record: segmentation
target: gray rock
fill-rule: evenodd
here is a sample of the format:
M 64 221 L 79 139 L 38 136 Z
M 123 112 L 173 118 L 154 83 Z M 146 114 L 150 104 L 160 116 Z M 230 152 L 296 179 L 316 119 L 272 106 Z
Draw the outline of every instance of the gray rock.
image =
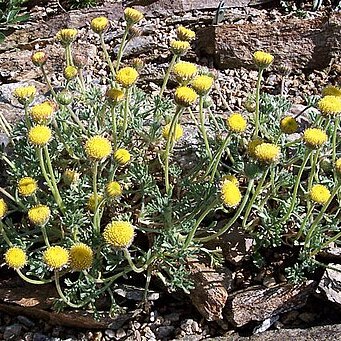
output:
M 105 329 L 105 335 L 110 339 L 114 339 L 116 335 L 115 331 L 111 329 L 107 329 L 106 331 Z
M 116 337 L 117 339 L 121 339 L 125 337 L 127 335 L 125 330 L 123 328 L 119 328 L 116 332 Z
M 33 341 L 48 341 L 48 337 L 45 335 L 38 332 L 36 333 L 34 333 L 33 337 Z
M 324 273 L 319 284 L 317 289 L 317 293 L 319 293 L 324 296 L 330 301 L 337 304 L 341 305 L 341 294 L 340 296 L 341 288 L 341 264 L 332 264 L 332 263 L 328 265 L 332 268 L 327 268 Z
M 18 324 L 12 324 L 14 325 L 7 326 L 5 329 L 3 336 L 4 340 L 16 340 L 18 339 L 20 334 L 21 334 L 22 329 L 22 325 Z
M 31 328 L 36 324 L 33 321 L 24 316 L 19 315 L 17 318 L 18 321 L 22 324 L 29 328 Z
M 175 331 L 175 327 L 173 326 L 161 326 L 157 328 L 155 333 L 158 339 L 159 338 L 169 338 Z
M 142 36 L 131 39 L 125 47 L 123 56 L 126 57 L 138 56 L 141 54 L 152 53 L 153 49 L 157 49 L 157 44 L 152 36 Z M 118 47 L 117 46 L 114 50 L 116 54 L 118 51 Z

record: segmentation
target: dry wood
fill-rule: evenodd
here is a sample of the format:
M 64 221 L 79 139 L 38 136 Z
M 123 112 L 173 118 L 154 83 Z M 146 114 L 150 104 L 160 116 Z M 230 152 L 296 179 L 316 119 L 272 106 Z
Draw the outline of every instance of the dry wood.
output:
M 201 54 L 213 56 L 216 66 L 220 68 L 226 68 L 253 67 L 252 56 L 253 52 L 257 50 L 263 50 L 272 53 L 275 57 L 274 67 L 285 63 L 293 68 L 306 69 L 322 69 L 330 65 L 333 59 L 339 57 L 341 50 L 341 13 L 334 13 L 329 16 L 325 16 L 313 19 L 286 18 L 279 21 L 259 24 L 226 24 L 204 28 L 198 33 L 199 39 L 198 48 Z

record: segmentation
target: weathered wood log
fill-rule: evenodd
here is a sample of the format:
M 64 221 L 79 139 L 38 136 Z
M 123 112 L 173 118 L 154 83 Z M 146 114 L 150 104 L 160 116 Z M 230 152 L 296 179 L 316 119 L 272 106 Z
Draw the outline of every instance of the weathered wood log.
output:
M 198 32 L 198 49 L 200 54 L 213 56 L 217 68 L 234 68 L 245 67 L 250 68 L 254 67 L 252 60 L 252 55 L 255 50 L 263 50 L 271 53 L 275 56 L 274 67 L 279 66 L 285 63 L 293 68 L 306 69 L 310 70 L 315 69 L 322 69 L 330 65 L 333 58 L 339 58 L 341 50 L 341 13 L 334 13 L 329 16 L 325 16 L 312 19 L 307 19 L 289 18 L 278 21 L 259 24 L 225 24 L 217 26 L 212 26 L 204 28 Z
M 228 321 L 238 327 L 243 326 L 250 322 L 255 321 L 261 322 L 266 319 L 288 311 L 302 307 L 305 303 L 308 296 L 313 293 L 316 283 L 313 281 L 308 281 L 300 285 L 282 284 L 271 288 L 257 287 L 251 287 L 246 290 L 233 293 L 229 297 L 224 313 Z

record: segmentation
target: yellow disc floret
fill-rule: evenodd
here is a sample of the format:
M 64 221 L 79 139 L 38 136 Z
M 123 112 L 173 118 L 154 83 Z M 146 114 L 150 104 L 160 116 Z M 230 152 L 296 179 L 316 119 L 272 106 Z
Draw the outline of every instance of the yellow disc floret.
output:
M 197 68 L 195 64 L 189 62 L 181 61 L 174 65 L 173 72 L 177 80 L 180 84 L 186 84 L 193 78 L 197 71 Z
M 0 201 L 0 219 L 4 219 L 3 218 L 6 214 L 8 210 L 8 207 L 5 201 L 3 201 L 5 200 L 1 198 Z
M 274 60 L 274 56 L 270 54 L 263 51 L 256 51 L 253 55 L 253 60 L 256 65 L 260 68 L 265 68 L 269 66 L 273 61 Z
M 102 17 L 99 17 L 92 19 L 90 26 L 91 28 L 94 32 L 99 34 L 104 32 L 109 26 L 109 21 L 106 17 L 100 16 Z
M 33 127 L 29 130 L 28 137 L 29 141 L 34 145 L 39 147 L 44 146 L 49 142 L 52 136 L 52 134 L 51 129 L 46 126 L 42 125 L 38 125 Z
M 111 144 L 109 140 L 107 138 L 97 135 L 88 139 L 85 145 L 85 151 L 88 156 L 89 157 L 93 159 L 98 161 L 102 160 L 106 158 L 111 154 L 112 150 Z
M 269 143 L 262 143 L 255 147 L 255 158 L 259 161 L 263 163 L 272 163 L 278 161 L 280 154 L 280 147 L 276 145 Z
M 338 175 L 341 176 L 341 159 L 340 157 L 337 161 L 336 159 L 335 165 L 335 169 Z
M 70 261 L 70 268 L 75 271 L 81 271 L 89 269 L 92 265 L 93 261 L 93 252 L 91 248 L 87 245 L 83 243 L 76 243 L 71 247 L 69 251 Z
M 200 76 L 196 76 L 191 83 L 192 86 L 195 91 L 199 96 L 203 96 L 207 94 L 211 88 L 213 84 L 213 80 L 214 81 L 212 77 L 205 75 L 198 75 Z
M 36 88 L 33 86 L 22 86 L 24 87 L 19 87 L 14 90 L 14 95 L 18 100 L 21 104 L 26 105 L 32 102 L 33 99 L 36 93 Z
M 125 95 L 123 91 L 119 89 L 113 88 L 106 90 L 106 96 L 111 103 L 116 104 L 122 101 L 125 97 Z
M 118 149 L 114 154 L 114 157 L 115 161 L 121 165 L 124 165 L 130 161 L 131 155 L 128 150 L 121 148 L 122 149 Z
M 122 87 L 127 88 L 128 88 L 133 85 L 136 81 L 139 75 L 137 71 L 134 68 L 130 67 L 124 67 L 117 72 L 116 76 L 116 80 Z
M 72 28 L 70 29 L 61 29 L 56 35 L 56 39 L 64 46 L 68 45 L 74 41 L 76 37 L 78 32 L 77 29 L 72 29 Z
M 256 158 L 255 154 L 255 150 L 257 146 L 265 142 L 263 140 L 259 138 L 255 138 L 248 142 L 247 148 L 247 152 L 251 157 Z
M 46 53 L 42 51 L 37 51 L 33 53 L 31 59 L 34 65 L 37 66 L 41 66 L 45 64 L 48 58 Z
M 28 217 L 31 223 L 35 225 L 39 225 L 42 226 L 46 224 L 50 217 L 51 212 L 48 206 L 40 204 L 29 209 L 28 213 Z
M 313 185 L 309 193 L 310 199 L 315 202 L 321 204 L 325 204 L 329 199 L 331 195 L 329 190 L 325 186 L 320 184 Z
M 65 67 L 63 72 L 65 79 L 69 81 L 73 79 L 77 76 L 78 72 L 78 69 L 74 66 L 68 65 L 70 66 Z
M 188 41 L 184 41 L 174 40 L 170 43 L 171 50 L 174 54 L 178 56 L 182 56 L 186 54 L 190 47 L 190 45 Z
M 25 177 L 21 179 L 20 179 L 18 183 L 18 192 L 23 196 L 29 196 L 35 193 L 37 189 L 38 188 L 37 183 L 33 178 L 29 177 Z
M 189 29 L 184 27 L 185 26 L 179 26 L 177 29 L 177 36 L 180 41 L 189 41 L 189 42 L 193 40 L 196 36 L 195 32 Z
M 5 260 L 6 263 L 8 267 L 18 270 L 22 268 L 26 265 L 27 261 L 27 256 L 25 252 L 25 251 L 18 247 L 10 247 L 6 252 L 4 256 Z
M 283 133 L 288 134 L 292 134 L 297 132 L 299 127 L 299 126 L 295 118 L 290 116 L 285 116 L 280 122 L 280 128 Z
M 233 113 L 228 117 L 226 121 L 228 129 L 233 132 L 240 133 L 244 132 L 246 130 L 247 122 L 245 118 L 239 113 Z
M 142 20 L 144 16 L 143 15 L 141 12 L 135 9 L 127 7 L 124 11 L 124 17 L 127 23 L 130 25 L 134 24 Z
M 173 141 L 178 141 L 183 135 L 183 129 L 181 125 L 176 123 L 173 135 Z M 163 129 L 162 134 L 165 139 L 168 139 L 169 137 L 171 124 L 170 123 L 166 125 L 165 125 Z
M 330 86 L 326 86 L 322 91 L 322 96 L 336 96 L 341 97 L 341 88 L 336 86 L 328 85 Z
M 113 198 L 119 197 L 122 193 L 122 188 L 120 184 L 116 181 L 110 181 L 106 186 L 106 193 L 108 197 Z
M 61 269 L 68 264 L 69 260 L 69 251 L 64 248 L 60 246 L 51 246 L 53 247 L 49 247 L 44 251 L 43 256 L 43 260 L 48 266 L 49 267 L 54 270 L 59 270 Z
M 228 207 L 235 207 L 240 204 L 241 198 L 242 198 L 241 193 L 237 185 L 231 181 L 227 180 L 224 180 L 221 185 L 221 197 L 224 204 Z
M 309 128 L 305 130 L 303 135 L 303 139 L 306 145 L 310 148 L 315 149 L 320 147 L 325 143 L 327 142 L 328 138 L 327 134 L 322 130 L 318 128 Z
M 103 233 L 104 240 L 109 244 L 116 248 L 125 248 L 130 246 L 133 240 L 134 236 L 134 228 L 129 222 L 123 221 L 114 221 L 107 225 Z
M 87 207 L 89 211 L 94 213 L 96 209 L 96 197 L 94 193 L 92 193 L 88 199 L 87 206 Z M 99 204 L 103 199 L 103 196 L 99 194 L 97 194 L 97 208 Z
M 328 95 L 324 97 L 318 102 L 318 107 L 322 114 L 323 115 L 336 115 L 341 113 L 341 96 L 336 96 Z
M 238 187 L 239 187 L 239 182 L 237 178 L 233 175 L 224 175 L 222 178 L 222 182 L 224 182 L 226 180 L 230 181 Z
M 45 102 L 35 105 L 31 108 L 30 115 L 35 123 L 46 123 L 52 116 L 54 110 L 54 106 L 52 102 L 48 101 L 45 101 Z
M 175 92 L 175 101 L 178 105 L 183 107 L 187 107 L 191 105 L 196 101 L 198 96 L 194 90 L 186 86 L 180 86 L 182 87 L 178 87 Z

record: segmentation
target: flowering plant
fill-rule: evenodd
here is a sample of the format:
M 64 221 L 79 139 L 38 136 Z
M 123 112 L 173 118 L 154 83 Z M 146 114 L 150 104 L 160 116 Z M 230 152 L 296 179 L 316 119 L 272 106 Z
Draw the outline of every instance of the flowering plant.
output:
M 284 241 L 299 248 L 301 254 L 300 271 L 314 264 L 315 256 L 332 241 L 337 241 L 341 235 L 337 230 L 339 210 L 333 202 L 340 200 L 340 144 L 337 137 L 341 110 L 340 88 L 329 88 L 319 102 L 310 104 L 306 111 L 312 127 L 302 131 L 298 117 L 286 115 L 291 103 L 286 98 L 261 95 L 262 72 L 274 61 L 274 56 L 258 50 L 253 57 L 259 72 L 252 113 L 231 113 L 225 117 L 216 116 L 208 95 L 214 84 L 214 77 L 205 70 L 182 60 L 195 36 L 195 32 L 183 27 L 177 28 L 178 40 L 169 42 L 173 56 L 158 95 L 148 94 L 138 89 L 139 71 L 131 66 L 122 67 L 121 61 L 129 30 L 144 18 L 141 12 L 128 8 L 125 12 L 126 27 L 116 60 L 111 60 L 102 36 L 111 26 L 105 17 L 94 18 L 90 26 L 98 36 L 110 72 L 106 89 L 84 82 L 82 65 L 77 67 L 71 46 L 79 33 L 74 29 L 63 29 L 56 36 L 65 51 L 65 88 L 57 93 L 43 67 L 48 57 L 40 50 L 31 56 L 35 66 L 40 68 L 50 91 L 49 98 L 37 105 L 37 90 L 32 86 L 17 88 L 14 94 L 23 107 L 24 119 L 12 127 L 4 117 L 0 117 L 1 128 L 8 136 L 10 153 L 2 152 L 1 159 L 6 165 L 7 183 L 5 188 L 1 188 L 0 215 L 1 246 L 6 264 L 15 270 L 22 279 L 35 284 L 42 284 L 54 281 L 60 297 L 59 306 L 82 307 L 91 305 L 94 310 L 96 299 L 108 292 L 114 309 L 116 305 L 112 289 L 118 282 L 135 273 L 145 273 L 147 291 L 151 278 L 158 277 L 170 290 L 179 289 L 189 292 L 194 286 L 188 274 L 188 260 L 204 255 L 216 264 L 222 261 L 219 243 L 212 247 L 208 241 L 217 240 L 236 225 L 255 236 L 254 255 L 260 266 L 260 250 L 265 247 L 281 245 Z M 183 115 L 188 115 L 197 129 L 185 142 L 186 127 L 181 123 Z M 170 76 L 179 83 L 173 94 L 165 95 Z M 298 271 L 289 270 L 289 277 L 298 280 Z M 291 141 L 287 138 L 296 132 L 297 138 Z M 180 153 L 185 153 L 185 162 L 181 161 Z M 222 214 L 224 224 L 218 223 Z M 308 110 L 315 105 L 319 110 Z M 321 166 L 327 159 L 328 167 Z

